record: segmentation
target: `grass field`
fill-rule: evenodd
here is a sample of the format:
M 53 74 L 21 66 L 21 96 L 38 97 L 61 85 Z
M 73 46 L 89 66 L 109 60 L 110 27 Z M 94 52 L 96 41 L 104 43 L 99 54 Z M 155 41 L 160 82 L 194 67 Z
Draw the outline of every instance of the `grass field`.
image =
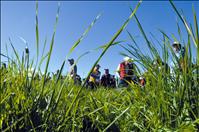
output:
M 182 43 L 185 47 L 185 56 L 183 59 L 183 65 L 181 69 L 179 67 L 180 60 L 177 59 L 171 46 L 172 41 L 175 37 L 171 38 L 162 30 L 159 31 L 163 35 L 164 41 L 159 43 L 163 52 L 161 57 L 158 52 L 155 43 L 149 40 L 137 16 L 135 15 L 140 6 L 141 2 L 136 5 L 129 17 L 106 45 L 99 47 L 103 49 L 101 54 L 94 64 L 87 76 L 89 77 L 94 67 L 108 50 L 112 46 L 121 44 L 115 41 L 128 24 L 131 19 L 135 20 L 143 37 L 146 41 L 146 46 L 151 50 L 151 56 L 148 56 L 141 52 L 133 35 L 129 33 L 129 36 L 132 40 L 132 44 L 127 46 L 120 45 L 127 52 L 121 54 L 135 58 L 147 71 L 143 76 L 146 78 L 146 86 L 142 88 L 131 83 L 129 87 L 125 88 L 116 89 L 99 87 L 95 90 L 85 89 L 85 81 L 82 86 L 74 85 L 72 81 L 67 77 L 62 78 L 62 73 L 66 60 L 81 42 L 82 38 L 86 35 L 98 19 L 99 15 L 95 19 L 83 34 L 71 48 L 59 70 L 58 75 L 49 79 L 48 74 L 48 67 L 50 63 L 54 42 L 54 38 L 56 34 L 56 26 L 58 22 L 59 12 L 60 7 L 58 7 L 55 23 L 55 27 L 47 56 L 41 53 L 42 59 L 38 60 L 40 54 L 38 48 L 39 44 L 38 11 L 38 3 L 36 3 L 36 36 L 37 60 L 29 60 L 29 49 L 26 49 L 23 57 L 19 56 L 10 40 L 11 46 L 15 54 L 14 58 L 1 54 L 1 56 L 8 58 L 7 68 L 1 67 L 0 110 L 1 108 L 0 127 L 1 131 L 115 131 L 113 132 L 122 131 L 186 131 L 199 131 L 199 42 L 198 27 L 196 13 L 193 8 L 193 15 L 194 23 L 193 27 L 189 25 L 187 21 L 178 11 L 174 4 L 170 0 L 171 6 L 183 24 L 183 27 L 177 27 L 181 38 L 181 28 L 185 28 L 187 32 L 187 42 Z M 169 60 L 169 56 L 172 56 L 175 66 L 172 74 L 166 70 L 164 66 L 158 65 L 159 69 L 152 65 L 153 60 L 160 59 L 167 64 Z M 40 72 L 40 65 L 46 61 L 46 67 L 43 75 Z M 191 44 L 195 45 L 196 54 L 193 54 Z M 83 56 L 91 51 L 89 51 L 79 56 L 76 62 Z M 46 44 L 45 41 L 43 50 L 45 50 Z M 191 61 L 196 57 L 196 62 Z M 31 73 L 29 69 L 33 69 Z

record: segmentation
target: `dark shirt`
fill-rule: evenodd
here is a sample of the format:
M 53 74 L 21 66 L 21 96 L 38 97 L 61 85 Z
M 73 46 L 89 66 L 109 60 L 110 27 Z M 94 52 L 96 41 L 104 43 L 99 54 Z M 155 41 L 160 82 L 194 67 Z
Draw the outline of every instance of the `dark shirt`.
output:
M 107 74 L 104 74 L 101 79 L 101 85 L 105 87 L 107 87 L 111 85 L 111 75 L 109 74 L 105 75 Z

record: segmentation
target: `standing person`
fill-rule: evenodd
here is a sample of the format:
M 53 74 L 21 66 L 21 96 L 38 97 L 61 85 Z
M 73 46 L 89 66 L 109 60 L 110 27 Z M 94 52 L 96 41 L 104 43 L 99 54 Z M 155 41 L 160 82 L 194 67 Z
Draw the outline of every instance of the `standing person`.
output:
M 183 56 L 184 57 L 185 50 L 183 46 L 182 48 L 182 45 L 178 42 L 174 41 L 176 42 L 173 42 L 172 47 L 178 59 Z
M 97 64 L 91 74 L 88 82 L 89 83 L 89 87 L 92 89 L 96 88 L 98 85 L 99 87 L 100 81 L 101 72 L 99 70 L 100 66 L 101 65 Z
M 182 45 L 178 42 L 174 42 L 172 45 L 173 50 L 177 58 L 177 63 L 176 61 L 172 62 L 171 66 L 173 71 L 174 68 L 175 70 L 175 66 L 176 67 L 174 63 L 175 63 L 179 66 L 176 66 L 181 70 L 185 69 L 184 68 L 184 60 L 185 52 L 185 48 L 181 46 Z
M 105 74 L 102 76 L 101 81 L 101 85 L 105 87 L 110 87 L 111 85 L 111 75 L 109 73 L 109 69 L 103 69 L 105 70 Z
M 131 58 L 127 57 L 124 57 L 124 61 L 119 64 L 117 70 L 118 75 L 119 73 L 119 83 L 118 87 L 124 87 L 128 86 L 128 82 L 131 82 L 133 77 L 134 77 L 134 72 L 135 68 Z
M 68 59 L 70 66 L 70 68 L 69 75 L 74 82 L 75 84 L 76 82 L 77 68 L 76 64 L 74 64 L 74 59 L 72 58 L 73 59 Z

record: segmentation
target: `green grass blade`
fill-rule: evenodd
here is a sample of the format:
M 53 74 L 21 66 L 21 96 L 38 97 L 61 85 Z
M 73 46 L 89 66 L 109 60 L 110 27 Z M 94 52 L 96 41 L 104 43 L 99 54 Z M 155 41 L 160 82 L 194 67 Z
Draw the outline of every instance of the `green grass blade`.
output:
M 42 53 L 41 57 L 43 57 L 46 45 L 47 41 L 47 37 L 46 36 L 44 43 L 43 50 L 42 48 Z
M 74 63 L 74 67 L 76 65 L 81 58 L 90 53 L 94 51 L 99 49 L 106 48 L 106 45 L 103 45 L 95 49 L 87 51 L 88 52 L 85 52 L 79 56 L 75 62 Z M 64 82 L 61 87 L 57 98 L 57 102 L 59 102 L 59 100 L 61 96 L 61 95 L 64 85 L 68 79 L 68 77 L 66 77 L 64 81 Z M 122 41 L 119 41 L 114 43 L 112 44 L 114 45 L 118 44 Z
M 116 39 L 121 33 L 125 28 L 131 19 L 135 14 L 140 5 L 141 2 L 139 2 L 135 8 L 134 11 L 132 11 L 131 15 L 129 17 L 122 26 L 115 34 L 111 40 L 107 45 L 106 47 L 101 54 L 97 60 L 94 64 L 87 76 L 87 79 L 85 80 L 87 80 L 94 68 L 106 52 L 109 48 L 114 42 Z M 85 83 L 85 81 L 83 85 L 84 87 Z
M 197 17 L 195 16 L 197 16 L 195 11 L 193 6 L 194 21 L 195 33 L 195 39 L 198 46 L 197 49 L 197 65 L 199 65 L 199 32 L 198 29 L 199 31 L 198 26 Z M 199 68 L 197 68 L 197 72 L 198 78 L 197 76 L 199 82 Z
M 196 15 L 197 17 L 195 10 L 193 8 L 194 16 L 194 25 L 195 29 L 194 27 L 195 31 L 196 43 L 199 44 L 199 37 L 198 24 L 197 19 Z
M 192 32 L 191 31 L 191 30 L 188 25 L 186 21 L 183 17 L 184 16 L 181 16 L 174 4 L 171 0 L 169 0 L 171 5 L 172 5 L 173 8 L 176 13 L 180 19 L 183 23 L 187 31 L 190 35 L 192 37 L 192 41 L 193 41 L 196 47 L 198 47 L 198 45 L 194 37 Z
M 0 56 L 2 56 L 8 59 L 8 62 L 10 62 L 10 61 L 17 65 L 15 61 L 11 58 L 8 56 L 1 53 L 0 52 Z
M 152 56 L 158 58 L 159 58 L 159 56 L 158 52 L 148 39 L 141 25 L 141 24 L 138 19 L 136 15 L 135 14 L 135 19 L 137 24 L 138 24 L 139 29 L 141 32 L 146 42 Z
M 38 20 L 38 1 L 36 1 L 36 43 L 37 55 L 37 59 L 36 63 L 38 61 L 39 53 L 39 33 Z
M 95 50 L 102 49 L 106 48 L 107 44 L 103 45 L 99 47 L 94 49 Z M 119 44 L 123 42 L 126 42 L 124 41 L 118 41 L 116 42 L 115 42 L 110 46 L 114 46 Z
M 180 41 L 182 41 L 182 36 L 180 27 L 178 22 L 176 22 L 177 24 L 178 34 L 180 37 Z
M 21 62 L 18 54 L 12 43 L 10 38 L 9 37 L 9 41 L 12 48 L 16 57 L 18 64 L 19 68 L 21 66 Z
M 52 104 L 53 99 L 55 94 L 56 85 L 60 79 L 61 75 L 62 72 L 65 64 L 65 60 L 62 64 L 62 65 L 58 74 L 58 77 L 57 77 L 55 85 L 53 86 L 53 90 L 52 94 L 50 98 L 49 104 L 46 110 L 48 111 L 50 108 Z M 61 93 L 63 91 L 59 90 L 62 91 L 60 92 L 59 93 L 58 98 L 55 102 L 54 107 L 52 107 L 50 111 L 47 115 L 46 118 L 45 122 L 46 124 L 48 120 L 53 111 L 55 111 L 58 105 L 60 97 L 61 97 Z
M 132 35 L 128 30 L 127 32 L 128 34 L 131 39 L 139 51 L 140 53 L 141 51 L 137 43 Z
M 44 60 L 49 56 L 49 52 L 44 56 L 42 57 L 39 63 L 38 68 L 39 70 Z
M 41 95 L 43 95 L 44 88 L 45 84 L 46 76 L 47 73 L 50 60 L 53 48 L 55 35 L 56 33 L 56 29 L 58 21 L 59 14 L 60 8 L 60 3 L 58 6 L 56 18 L 56 22 L 55 22 L 53 35 L 51 41 L 49 52 L 47 60 L 44 74 L 42 86 L 41 92 L 39 96 L 40 99 Z
M 94 68 L 106 52 L 116 39 L 121 33 L 125 28 L 131 19 L 135 14 L 141 3 L 141 1 L 139 2 L 138 3 L 133 11 L 129 17 L 124 23 L 121 27 L 115 34 L 108 44 L 107 45 L 106 47 L 96 61 L 89 72 L 86 78 L 87 81 L 89 77 Z M 82 89 L 82 87 L 84 87 L 86 83 L 86 82 L 85 80 L 82 86 L 79 91 L 78 91 L 71 104 L 67 111 L 65 117 L 66 115 L 67 117 L 70 112 L 74 104 Z
M 127 108 L 118 116 L 106 127 L 103 131 L 104 132 L 116 122 L 120 117 L 128 111 L 130 107 Z
M 6 55 L 9 56 L 8 51 L 7 42 L 6 45 Z M 8 64 L 10 64 L 9 59 L 10 58 L 6 58 L 8 59 Z
M 97 16 L 94 20 L 84 32 L 78 40 L 74 43 L 69 52 L 67 55 L 66 60 L 70 55 L 79 44 L 88 33 L 90 30 L 94 25 L 99 18 L 100 18 L 101 14 L 97 15 Z

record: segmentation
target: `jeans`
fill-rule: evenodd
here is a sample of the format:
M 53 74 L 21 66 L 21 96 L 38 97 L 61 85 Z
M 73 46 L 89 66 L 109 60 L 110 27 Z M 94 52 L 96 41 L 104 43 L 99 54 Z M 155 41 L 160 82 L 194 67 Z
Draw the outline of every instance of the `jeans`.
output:
M 122 79 L 119 80 L 118 88 L 119 87 L 126 87 L 130 84 L 127 84 L 133 82 L 134 84 L 138 84 L 139 77 L 138 79 L 138 77 L 134 75 L 135 76 L 130 77 L 126 77 Z
M 130 81 L 132 80 L 126 79 L 120 79 L 119 82 L 118 87 L 127 87 L 128 86 L 128 82 L 127 81 L 131 82 Z

